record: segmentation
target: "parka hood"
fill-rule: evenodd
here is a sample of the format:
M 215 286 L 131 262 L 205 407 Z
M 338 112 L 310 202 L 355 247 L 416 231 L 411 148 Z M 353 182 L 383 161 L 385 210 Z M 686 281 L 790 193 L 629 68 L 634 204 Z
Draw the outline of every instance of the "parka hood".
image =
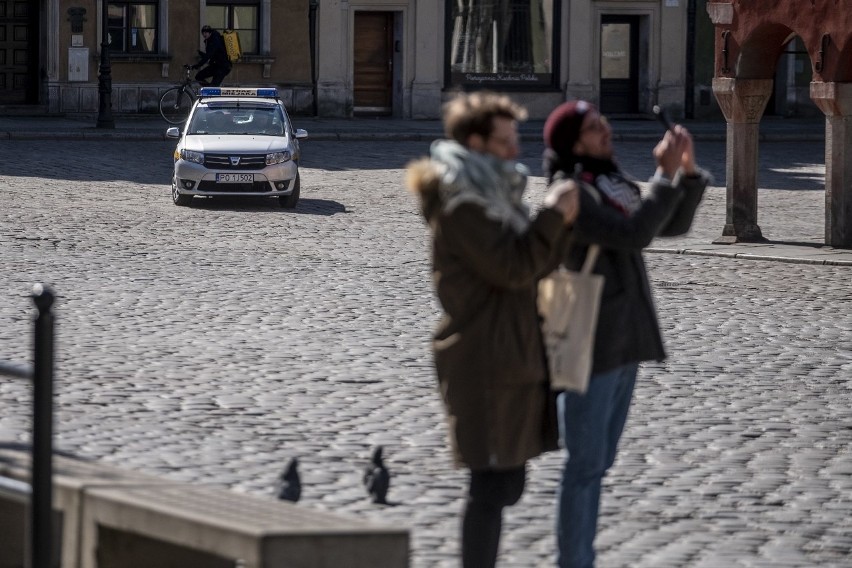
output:
M 410 190 L 420 195 L 424 214 L 428 220 L 440 209 L 449 214 L 462 203 L 474 203 L 482 207 L 489 218 L 499 221 L 519 232 L 525 230 L 529 222 L 527 209 L 521 200 L 529 173 L 525 166 L 517 162 L 502 160 L 494 156 L 472 151 L 452 140 L 437 140 L 431 145 L 429 159 L 422 159 L 412 163 L 407 168 L 406 183 Z
M 440 186 L 442 166 L 428 158 L 421 158 L 408 164 L 406 169 L 405 182 L 407 188 L 412 192 L 424 198 L 426 194 L 432 194 L 438 192 Z

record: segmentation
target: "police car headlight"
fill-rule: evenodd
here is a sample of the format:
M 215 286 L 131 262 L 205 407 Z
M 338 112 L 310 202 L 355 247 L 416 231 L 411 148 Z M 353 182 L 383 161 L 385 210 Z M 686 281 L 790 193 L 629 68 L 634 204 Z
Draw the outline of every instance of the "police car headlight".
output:
M 289 151 L 285 151 L 281 152 L 277 152 L 271 153 L 266 155 L 266 165 L 271 165 L 286 162 L 291 159 L 291 155 Z
M 180 156 L 183 160 L 200 164 L 204 164 L 204 153 L 190 150 L 182 149 L 180 152 Z

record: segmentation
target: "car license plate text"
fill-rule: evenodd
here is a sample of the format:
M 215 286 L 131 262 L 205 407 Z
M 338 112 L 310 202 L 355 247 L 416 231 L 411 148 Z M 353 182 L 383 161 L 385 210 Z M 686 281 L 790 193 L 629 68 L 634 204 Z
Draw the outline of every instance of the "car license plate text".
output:
M 254 183 L 254 178 L 253 174 L 247 174 L 241 173 L 237 174 L 233 173 L 216 173 L 216 183 Z

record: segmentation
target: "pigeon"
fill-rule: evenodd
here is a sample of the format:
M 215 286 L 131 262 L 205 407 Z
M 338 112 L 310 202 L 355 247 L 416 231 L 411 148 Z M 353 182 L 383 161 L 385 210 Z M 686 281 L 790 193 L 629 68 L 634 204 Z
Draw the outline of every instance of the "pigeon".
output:
M 295 458 L 291 458 L 285 469 L 280 476 L 276 487 L 276 491 L 278 499 L 294 502 L 298 502 L 301 494 L 301 484 L 297 468 L 299 461 Z
M 390 473 L 383 463 L 382 452 L 382 446 L 377 446 L 373 451 L 370 465 L 366 469 L 364 475 L 363 482 L 367 491 L 372 498 L 372 502 L 378 504 L 388 504 L 386 499 L 390 481 Z

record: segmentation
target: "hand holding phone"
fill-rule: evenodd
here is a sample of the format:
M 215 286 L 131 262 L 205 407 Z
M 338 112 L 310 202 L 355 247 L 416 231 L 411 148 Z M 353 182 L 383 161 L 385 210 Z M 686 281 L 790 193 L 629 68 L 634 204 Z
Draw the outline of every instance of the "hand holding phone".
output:
M 691 136 L 687 130 L 682 127 L 675 131 L 674 126 L 663 109 L 659 105 L 655 105 L 652 110 L 659 121 L 670 134 L 663 137 L 663 138 L 654 150 L 654 155 L 660 168 L 667 177 L 671 179 L 678 168 L 682 168 L 687 175 L 693 175 L 695 171 L 695 161 L 694 148 Z
M 658 105 L 654 105 L 652 110 L 654 114 L 658 120 L 663 126 L 667 130 L 673 130 L 673 125 L 669 119 L 664 109 Z

